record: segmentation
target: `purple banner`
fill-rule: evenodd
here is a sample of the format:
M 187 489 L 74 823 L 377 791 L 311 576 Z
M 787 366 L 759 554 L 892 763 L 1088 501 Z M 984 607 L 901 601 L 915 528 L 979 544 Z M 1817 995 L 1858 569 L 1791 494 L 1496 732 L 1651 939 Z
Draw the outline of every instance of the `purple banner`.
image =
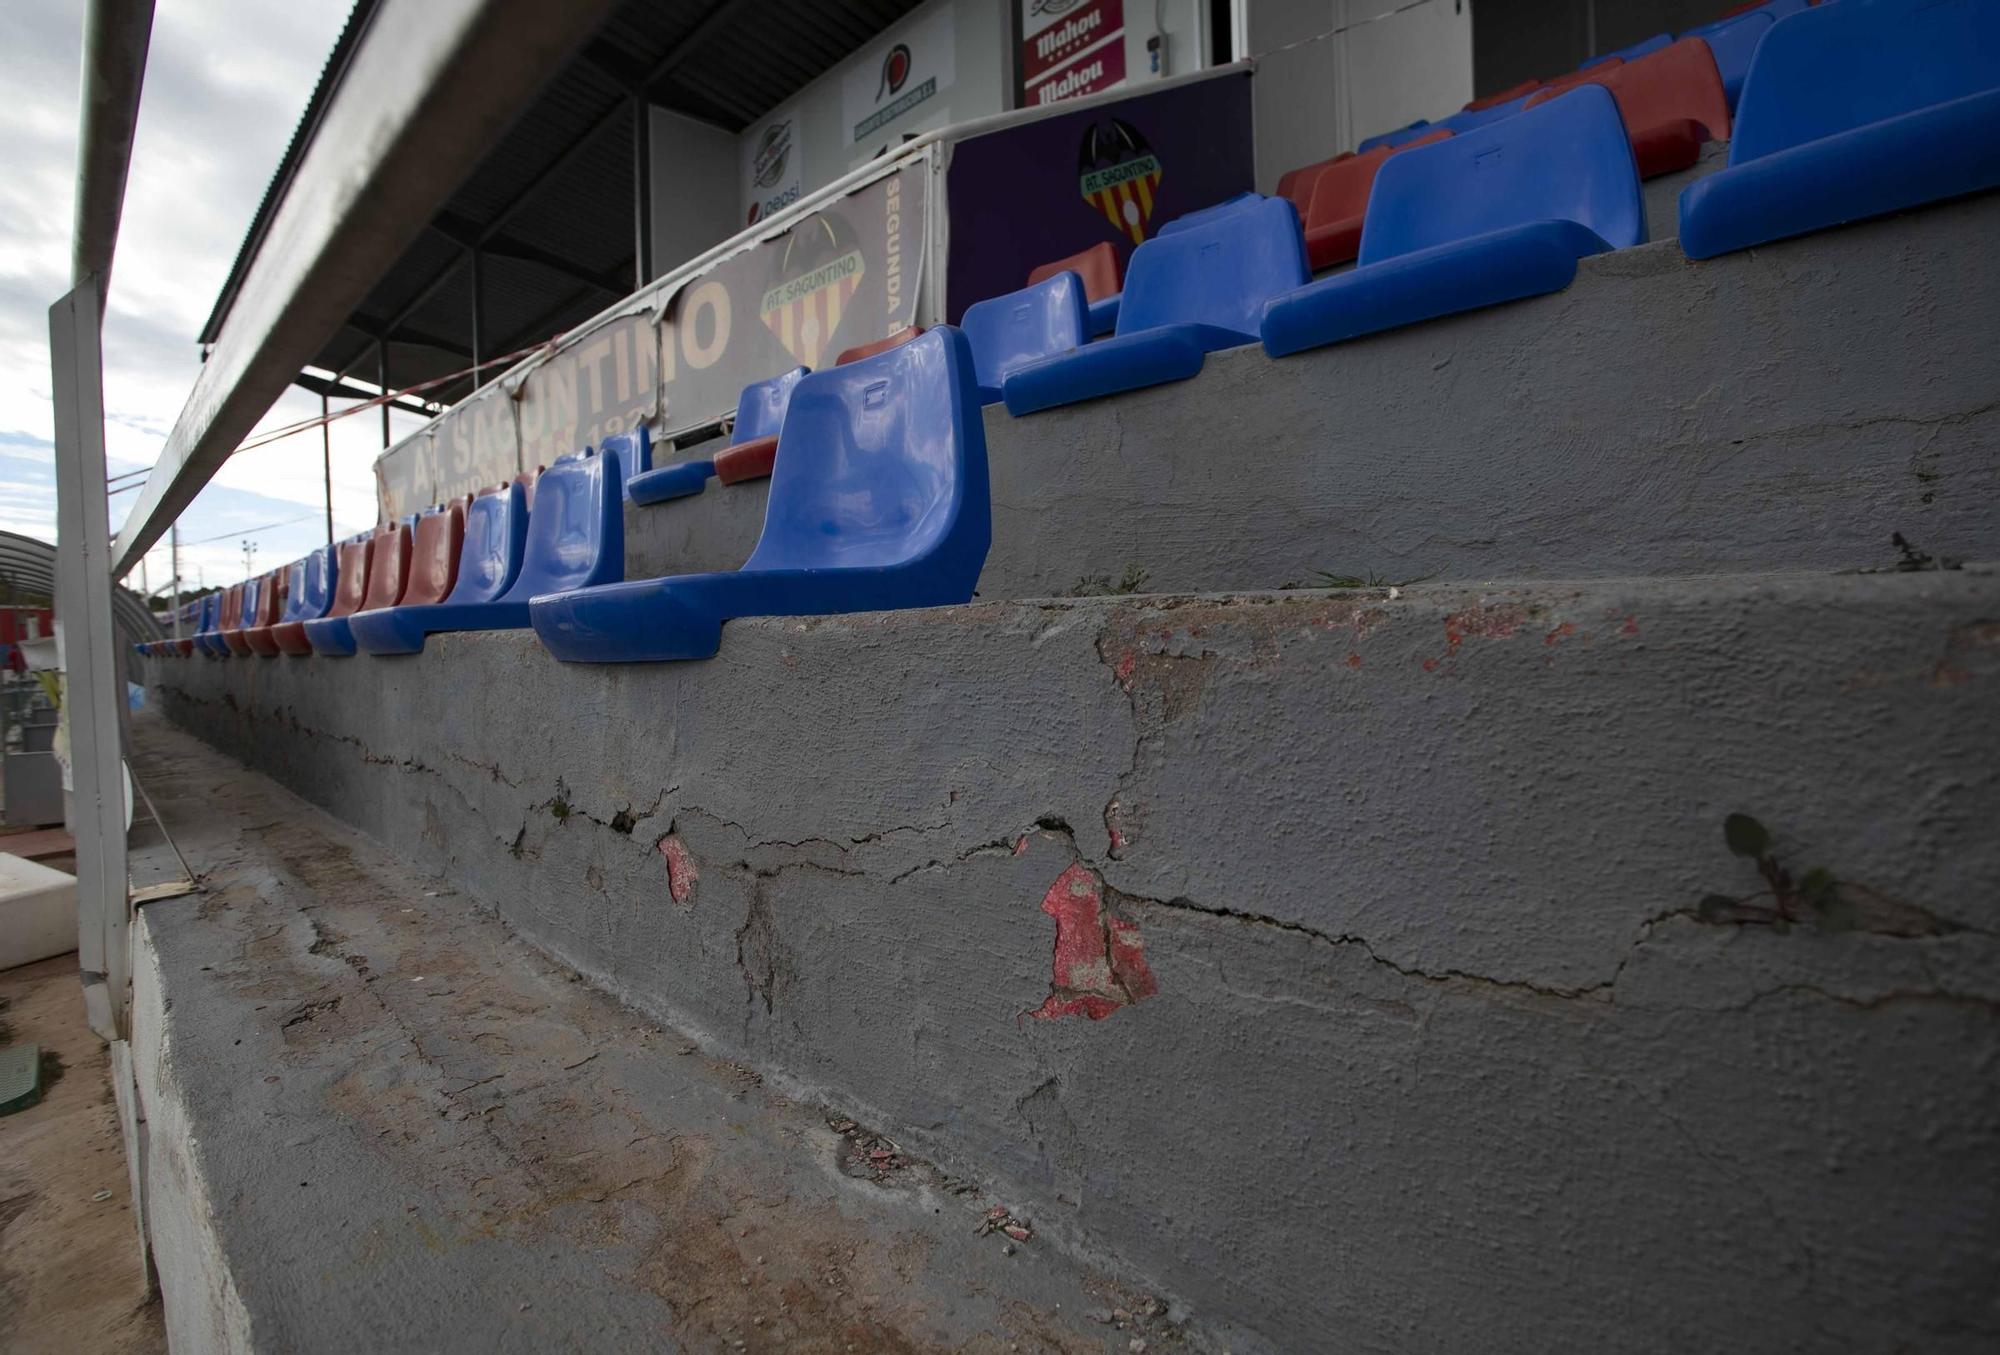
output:
M 1246 71 L 1193 82 L 991 132 L 954 144 L 946 181 L 950 223 L 945 309 L 953 324 L 972 303 L 1022 288 L 1033 268 L 1110 240 L 1124 259 L 1164 221 L 1252 189 L 1254 168 L 1250 75 Z

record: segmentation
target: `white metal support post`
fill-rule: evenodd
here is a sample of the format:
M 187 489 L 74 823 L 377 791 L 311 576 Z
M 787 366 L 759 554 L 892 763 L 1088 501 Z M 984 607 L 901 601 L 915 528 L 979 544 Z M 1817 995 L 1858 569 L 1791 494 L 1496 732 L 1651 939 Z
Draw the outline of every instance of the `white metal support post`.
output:
M 121 716 L 124 688 L 112 614 L 111 540 L 108 525 L 102 389 L 99 279 L 92 275 L 50 308 L 50 330 L 58 501 L 58 553 L 56 613 L 63 625 L 65 686 L 73 786 L 72 813 L 76 850 L 80 964 L 90 1025 L 107 1042 L 124 1039 L 129 969 L 127 927 L 129 918 Z

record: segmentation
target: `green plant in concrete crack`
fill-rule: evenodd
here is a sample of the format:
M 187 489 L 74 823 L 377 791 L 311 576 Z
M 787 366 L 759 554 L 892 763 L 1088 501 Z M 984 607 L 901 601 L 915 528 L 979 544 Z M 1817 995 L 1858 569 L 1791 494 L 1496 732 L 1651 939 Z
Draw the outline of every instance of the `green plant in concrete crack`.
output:
M 1105 575 L 1085 576 L 1072 585 L 1067 595 L 1073 597 L 1093 597 L 1137 594 L 1142 590 L 1149 577 L 1149 572 L 1137 565 L 1128 563 L 1121 577 L 1115 584 Z
M 1437 576 L 1433 574 L 1397 581 L 1373 572 L 1363 575 L 1353 575 L 1339 574 L 1323 570 L 1313 570 L 1319 582 L 1316 586 L 1331 589 L 1370 589 L 1407 587 L 1427 582 Z
M 1893 568 L 1894 572 L 1921 572 L 1957 570 L 1961 568 L 1960 561 L 1946 557 L 1935 557 L 1917 548 L 1898 531 L 1892 533 L 1891 541 L 1899 553 L 1900 558 Z
M 544 805 L 558 822 L 566 821 L 573 811 L 567 798 L 568 788 L 563 779 L 558 778 L 555 795 Z
M 1795 923 L 1812 920 L 1824 931 L 1846 931 L 1857 923 L 1853 908 L 1843 895 L 1839 882 L 1825 867 L 1816 867 L 1795 878 L 1777 857 L 1774 837 L 1768 828 L 1750 814 L 1733 813 L 1724 820 L 1722 836 L 1731 854 L 1754 862 L 1772 903 L 1712 893 L 1701 900 L 1696 913 L 1704 922 L 1758 922 L 1784 933 Z

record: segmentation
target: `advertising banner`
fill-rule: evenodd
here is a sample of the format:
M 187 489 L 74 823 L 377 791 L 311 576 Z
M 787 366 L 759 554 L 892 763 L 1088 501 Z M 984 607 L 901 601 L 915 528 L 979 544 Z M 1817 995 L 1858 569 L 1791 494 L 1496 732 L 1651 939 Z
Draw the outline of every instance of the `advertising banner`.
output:
M 438 501 L 432 494 L 435 478 L 435 458 L 432 450 L 433 428 L 426 427 L 384 451 L 373 464 L 377 485 L 379 521 L 386 521 L 417 511 Z
M 876 47 L 868 59 L 855 62 L 843 78 L 844 144 L 889 143 L 910 119 L 933 112 L 936 101 L 953 86 L 955 75 L 955 32 L 952 6 L 941 6 L 921 22 L 898 31 Z
M 564 340 L 558 351 L 529 370 L 518 391 L 518 470 L 546 466 L 559 457 L 651 420 L 658 410 L 659 371 L 657 339 L 650 310 L 620 316 L 597 328 Z
M 1124 80 L 1126 33 L 1123 0 L 1022 0 L 1022 47 L 1018 61 L 1025 105 L 1040 105 L 1112 88 Z
M 775 113 L 743 138 L 741 200 L 745 205 L 745 224 L 753 224 L 785 208 L 802 194 L 802 149 L 799 126 L 799 108 L 795 104 Z
M 430 452 L 432 480 L 430 498 L 401 511 L 406 512 L 512 479 L 520 468 L 514 403 L 499 381 L 495 381 L 452 408 L 447 417 L 434 426 Z
M 1040 106 L 1105 91 L 1123 84 L 1126 73 L 1125 45 L 1121 34 L 1119 39 L 1081 57 L 1077 61 L 1054 72 L 1047 79 L 1027 89 L 1029 103 Z
M 948 321 L 956 323 L 968 304 L 1023 287 L 1033 268 L 1109 240 L 1124 259 L 1169 219 L 1253 189 L 1251 78 L 1247 70 L 1189 82 L 1085 109 L 1006 127 L 953 144 L 945 182 L 950 237 L 945 300 Z
M 734 410 L 743 386 L 800 365 L 816 369 L 830 365 L 841 350 L 891 334 L 915 322 L 926 231 L 927 169 L 921 162 L 885 176 L 803 219 L 785 233 L 724 260 L 679 290 L 660 335 L 662 414 L 668 433 L 692 428 Z

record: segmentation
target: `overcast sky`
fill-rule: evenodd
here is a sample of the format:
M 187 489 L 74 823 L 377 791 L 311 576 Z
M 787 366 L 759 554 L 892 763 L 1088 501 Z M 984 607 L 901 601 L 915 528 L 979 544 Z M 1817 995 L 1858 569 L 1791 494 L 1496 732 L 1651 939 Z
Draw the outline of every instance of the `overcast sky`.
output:
M 199 369 L 198 335 L 344 20 L 352 0 L 159 0 L 105 325 L 107 444 L 111 474 L 152 464 L 184 403 Z M 0 11 L 0 252 L 0 528 L 53 540 L 55 516 L 47 310 L 69 285 L 83 0 L 3 0 Z M 254 541 L 259 571 L 295 558 L 325 541 L 320 436 L 316 429 L 234 457 L 181 519 L 183 579 L 223 585 L 245 576 L 243 540 Z M 371 412 L 334 424 L 333 503 L 337 531 L 344 534 L 375 522 L 372 461 L 380 448 L 380 415 Z M 318 415 L 319 398 L 293 388 L 265 421 L 271 427 Z M 150 586 L 163 589 L 169 571 L 165 539 L 147 561 Z M 129 491 L 110 500 L 114 532 L 137 494 Z M 421 424 L 415 417 L 398 415 L 396 437 Z

